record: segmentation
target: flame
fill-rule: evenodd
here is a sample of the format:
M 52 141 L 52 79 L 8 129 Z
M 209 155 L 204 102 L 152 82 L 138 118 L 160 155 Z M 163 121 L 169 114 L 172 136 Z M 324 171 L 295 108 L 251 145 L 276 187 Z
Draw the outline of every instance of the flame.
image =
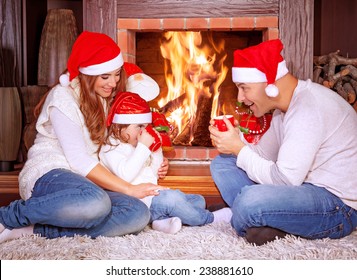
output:
M 202 46 L 202 39 L 201 32 L 176 32 L 172 31 L 163 33 L 163 39 L 161 43 L 160 49 L 165 62 L 164 67 L 166 84 L 169 92 L 157 102 L 161 108 L 171 101 L 180 100 L 167 116 L 168 121 L 175 127 L 177 137 L 187 128 L 190 132 L 189 143 L 193 140 L 192 124 L 195 122 L 198 100 L 202 95 L 209 98 L 212 97 L 212 104 L 211 117 L 216 116 L 219 108 L 218 100 L 219 94 L 219 88 L 226 76 L 228 69 L 223 63 L 227 55 L 224 52 L 224 41 L 217 44 L 214 43 L 212 37 L 209 36 L 206 44 Z

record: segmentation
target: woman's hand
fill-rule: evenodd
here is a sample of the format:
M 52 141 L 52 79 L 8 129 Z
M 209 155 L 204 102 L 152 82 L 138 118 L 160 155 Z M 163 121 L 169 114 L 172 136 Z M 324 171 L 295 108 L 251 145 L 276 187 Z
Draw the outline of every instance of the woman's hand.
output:
M 211 120 L 210 123 L 209 129 L 210 133 L 210 137 L 214 146 L 215 146 L 220 153 L 227 154 L 231 154 L 238 155 L 240 151 L 245 145 L 240 138 L 239 132 L 238 128 L 236 128 L 232 125 L 228 119 L 224 118 L 223 119 L 228 129 L 227 131 L 223 132 L 219 131 L 217 127 L 214 126 L 214 120 Z
M 161 166 L 158 170 L 158 177 L 161 179 L 165 178 L 169 168 L 169 163 L 168 159 L 164 157 Z
M 159 195 L 160 190 L 164 190 L 168 189 L 167 187 L 163 187 L 159 185 L 157 185 L 150 183 L 143 183 L 136 185 L 132 185 L 128 194 L 134 197 L 141 199 L 147 196 L 150 196 L 155 195 L 153 196 Z

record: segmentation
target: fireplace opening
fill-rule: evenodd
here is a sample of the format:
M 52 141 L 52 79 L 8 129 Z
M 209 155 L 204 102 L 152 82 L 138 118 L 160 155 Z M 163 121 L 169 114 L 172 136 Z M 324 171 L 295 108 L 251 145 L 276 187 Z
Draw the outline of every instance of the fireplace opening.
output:
M 159 84 L 160 90 L 160 95 L 150 102 L 150 106 L 165 114 L 171 125 L 171 130 L 170 134 L 172 142 L 175 146 L 189 146 L 212 147 L 208 129 L 210 119 L 214 116 L 224 114 L 232 114 L 239 119 L 236 109 L 237 89 L 231 78 L 232 76 L 231 70 L 233 63 L 233 50 L 244 48 L 262 42 L 262 31 L 176 31 L 154 32 L 136 32 L 136 64 Z

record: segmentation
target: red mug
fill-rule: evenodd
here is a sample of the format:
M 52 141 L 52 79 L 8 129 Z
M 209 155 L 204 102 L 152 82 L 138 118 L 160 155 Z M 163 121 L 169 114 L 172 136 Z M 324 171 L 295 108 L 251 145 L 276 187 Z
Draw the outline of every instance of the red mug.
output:
M 161 146 L 161 140 L 159 136 L 156 132 L 154 128 L 150 125 L 147 125 L 145 129 L 150 135 L 154 137 L 154 141 L 149 148 L 152 152 L 154 152 L 158 150 Z
M 232 115 L 219 115 L 221 116 L 214 117 L 214 126 L 216 126 L 217 127 L 219 131 L 226 131 L 228 130 L 226 125 L 223 119 L 223 116 L 225 116 L 231 123 L 234 127 L 234 116 Z

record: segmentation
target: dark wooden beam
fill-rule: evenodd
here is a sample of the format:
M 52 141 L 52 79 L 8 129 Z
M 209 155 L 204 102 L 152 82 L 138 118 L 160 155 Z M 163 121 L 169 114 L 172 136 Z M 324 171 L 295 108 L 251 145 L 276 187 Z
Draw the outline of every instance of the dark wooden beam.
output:
M 116 22 L 118 17 L 117 12 L 118 2 L 122 2 L 119 0 L 83 0 L 83 29 L 88 31 L 104 33 L 111 37 L 113 40 L 117 41 L 116 30 L 117 25 Z
M 304 0 L 300 1 L 292 0 L 280 0 L 279 27 L 280 38 L 285 46 L 283 53 L 284 57 L 287 62 L 288 69 L 297 77 L 301 79 L 305 79 L 309 78 L 312 79 L 313 75 L 313 43 L 314 31 L 313 27 L 314 17 L 314 0 Z

